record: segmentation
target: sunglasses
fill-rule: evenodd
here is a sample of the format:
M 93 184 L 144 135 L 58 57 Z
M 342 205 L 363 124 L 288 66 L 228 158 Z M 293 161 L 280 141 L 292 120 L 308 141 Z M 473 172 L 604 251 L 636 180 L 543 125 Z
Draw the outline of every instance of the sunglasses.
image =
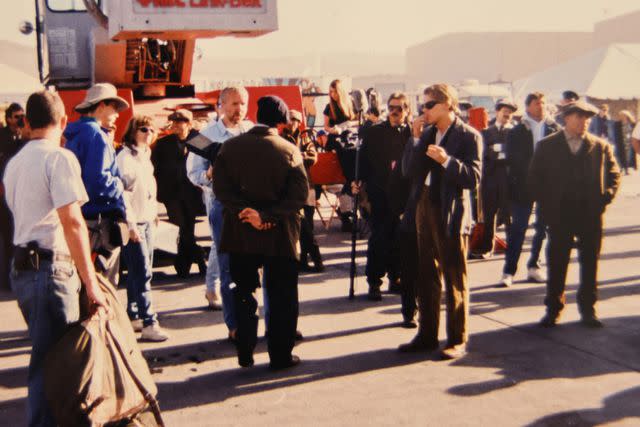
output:
M 18 115 L 13 115 L 13 119 L 16 120 L 23 119 L 25 116 L 25 114 L 16 114 Z
M 142 127 L 138 128 L 138 130 L 143 133 L 155 133 L 155 130 L 153 128 L 145 127 Z
M 401 112 L 405 109 L 404 108 L 403 106 L 393 105 L 388 105 L 388 108 L 389 112 Z
M 435 100 L 431 100 L 431 101 L 424 103 L 422 106 L 423 109 L 430 110 L 434 108 L 437 104 L 440 104 L 440 102 Z

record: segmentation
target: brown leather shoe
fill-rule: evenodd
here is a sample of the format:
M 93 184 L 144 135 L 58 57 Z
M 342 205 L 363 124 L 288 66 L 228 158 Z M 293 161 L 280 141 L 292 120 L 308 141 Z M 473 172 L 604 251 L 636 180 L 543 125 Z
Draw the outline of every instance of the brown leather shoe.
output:
M 539 322 L 538 326 L 545 328 L 552 328 L 556 326 L 558 321 L 558 315 L 550 314 L 552 313 L 547 313 Z
M 438 342 L 431 342 L 419 336 L 415 336 L 409 343 L 402 344 L 398 347 L 398 351 L 402 353 L 428 352 L 438 350 L 439 346 Z
M 440 355 L 443 360 L 453 360 L 458 359 L 462 357 L 467 354 L 466 344 L 464 343 L 462 344 L 452 345 L 448 346 L 441 351 Z

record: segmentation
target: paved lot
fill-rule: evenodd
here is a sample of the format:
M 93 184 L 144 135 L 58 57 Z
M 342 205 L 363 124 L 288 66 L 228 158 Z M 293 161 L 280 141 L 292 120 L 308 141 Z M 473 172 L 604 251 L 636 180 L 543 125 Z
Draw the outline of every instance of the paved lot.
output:
M 575 255 L 568 276 L 568 305 L 558 329 L 544 330 L 534 326 L 543 313 L 544 286 L 522 282 L 525 259 L 521 260 L 517 283 L 510 289 L 495 288 L 502 266 L 502 257 L 470 263 L 472 293 L 470 354 L 461 360 L 446 363 L 423 355 L 399 355 L 396 346 L 411 339 L 414 331 L 399 328 L 399 296 L 385 295 L 383 301 L 375 304 L 364 299 L 365 281 L 359 278 L 356 301 L 347 301 L 349 237 L 335 230 L 319 236 L 328 268 L 326 273 L 302 276 L 300 286 L 301 303 L 299 328 L 306 338 L 295 350 L 304 362 L 297 368 L 277 374 L 268 371 L 264 339 L 259 343 L 254 369 L 238 370 L 234 350 L 227 342 L 221 312 L 205 312 L 202 279 L 195 275 L 188 282 L 176 282 L 170 268 L 158 268 L 153 292 L 162 325 L 170 331 L 173 339 L 161 344 L 141 343 L 159 386 L 161 403 L 168 426 L 275 426 L 290 425 L 549 426 L 640 425 L 640 219 L 640 174 L 624 178 L 622 192 L 606 216 L 606 233 L 600 267 L 600 294 L 599 313 L 606 326 L 603 330 L 588 330 L 578 325 L 575 295 L 578 278 Z M 9 292 L 0 292 L 0 425 L 12 426 L 23 425 L 29 345 L 25 325 Z M 359 262 L 363 268 L 365 244 L 361 242 Z M 203 224 L 199 225 L 202 236 L 207 234 Z

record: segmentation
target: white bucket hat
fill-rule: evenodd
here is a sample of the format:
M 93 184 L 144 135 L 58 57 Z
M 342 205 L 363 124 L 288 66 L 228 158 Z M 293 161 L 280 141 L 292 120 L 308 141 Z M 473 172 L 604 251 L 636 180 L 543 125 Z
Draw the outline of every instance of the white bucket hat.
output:
M 109 83 L 97 83 L 90 88 L 87 92 L 84 101 L 79 104 L 75 107 L 75 111 L 81 112 L 88 109 L 94 105 L 102 101 L 115 101 L 117 104 L 117 111 L 121 111 L 125 109 L 129 108 L 129 103 L 125 100 L 117 95 L 117 90 L 115 86 Z

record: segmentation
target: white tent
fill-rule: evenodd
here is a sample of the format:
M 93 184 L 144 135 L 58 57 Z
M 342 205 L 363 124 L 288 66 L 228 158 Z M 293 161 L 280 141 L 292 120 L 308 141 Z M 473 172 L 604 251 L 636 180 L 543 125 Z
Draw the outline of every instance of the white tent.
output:
M 37 78 L 5 64 L 0 63 L 0 103 L 14 102 L 19 102 L 24 103 L 30 94 L 36 91 L 44 89 L 43 87 Z
M 570 89 L 576 92 L 580 95 L 598 99 L 623 100 L 640 99 L 640 44 L 613 44 L 606 47 L 600 48 L 517 81 L 514 84 L 514 98 L 520 101 L 524 99 L 529 92 L 539 91 L 544 92 L 551 101 L 558 101 L 563 91 Z

